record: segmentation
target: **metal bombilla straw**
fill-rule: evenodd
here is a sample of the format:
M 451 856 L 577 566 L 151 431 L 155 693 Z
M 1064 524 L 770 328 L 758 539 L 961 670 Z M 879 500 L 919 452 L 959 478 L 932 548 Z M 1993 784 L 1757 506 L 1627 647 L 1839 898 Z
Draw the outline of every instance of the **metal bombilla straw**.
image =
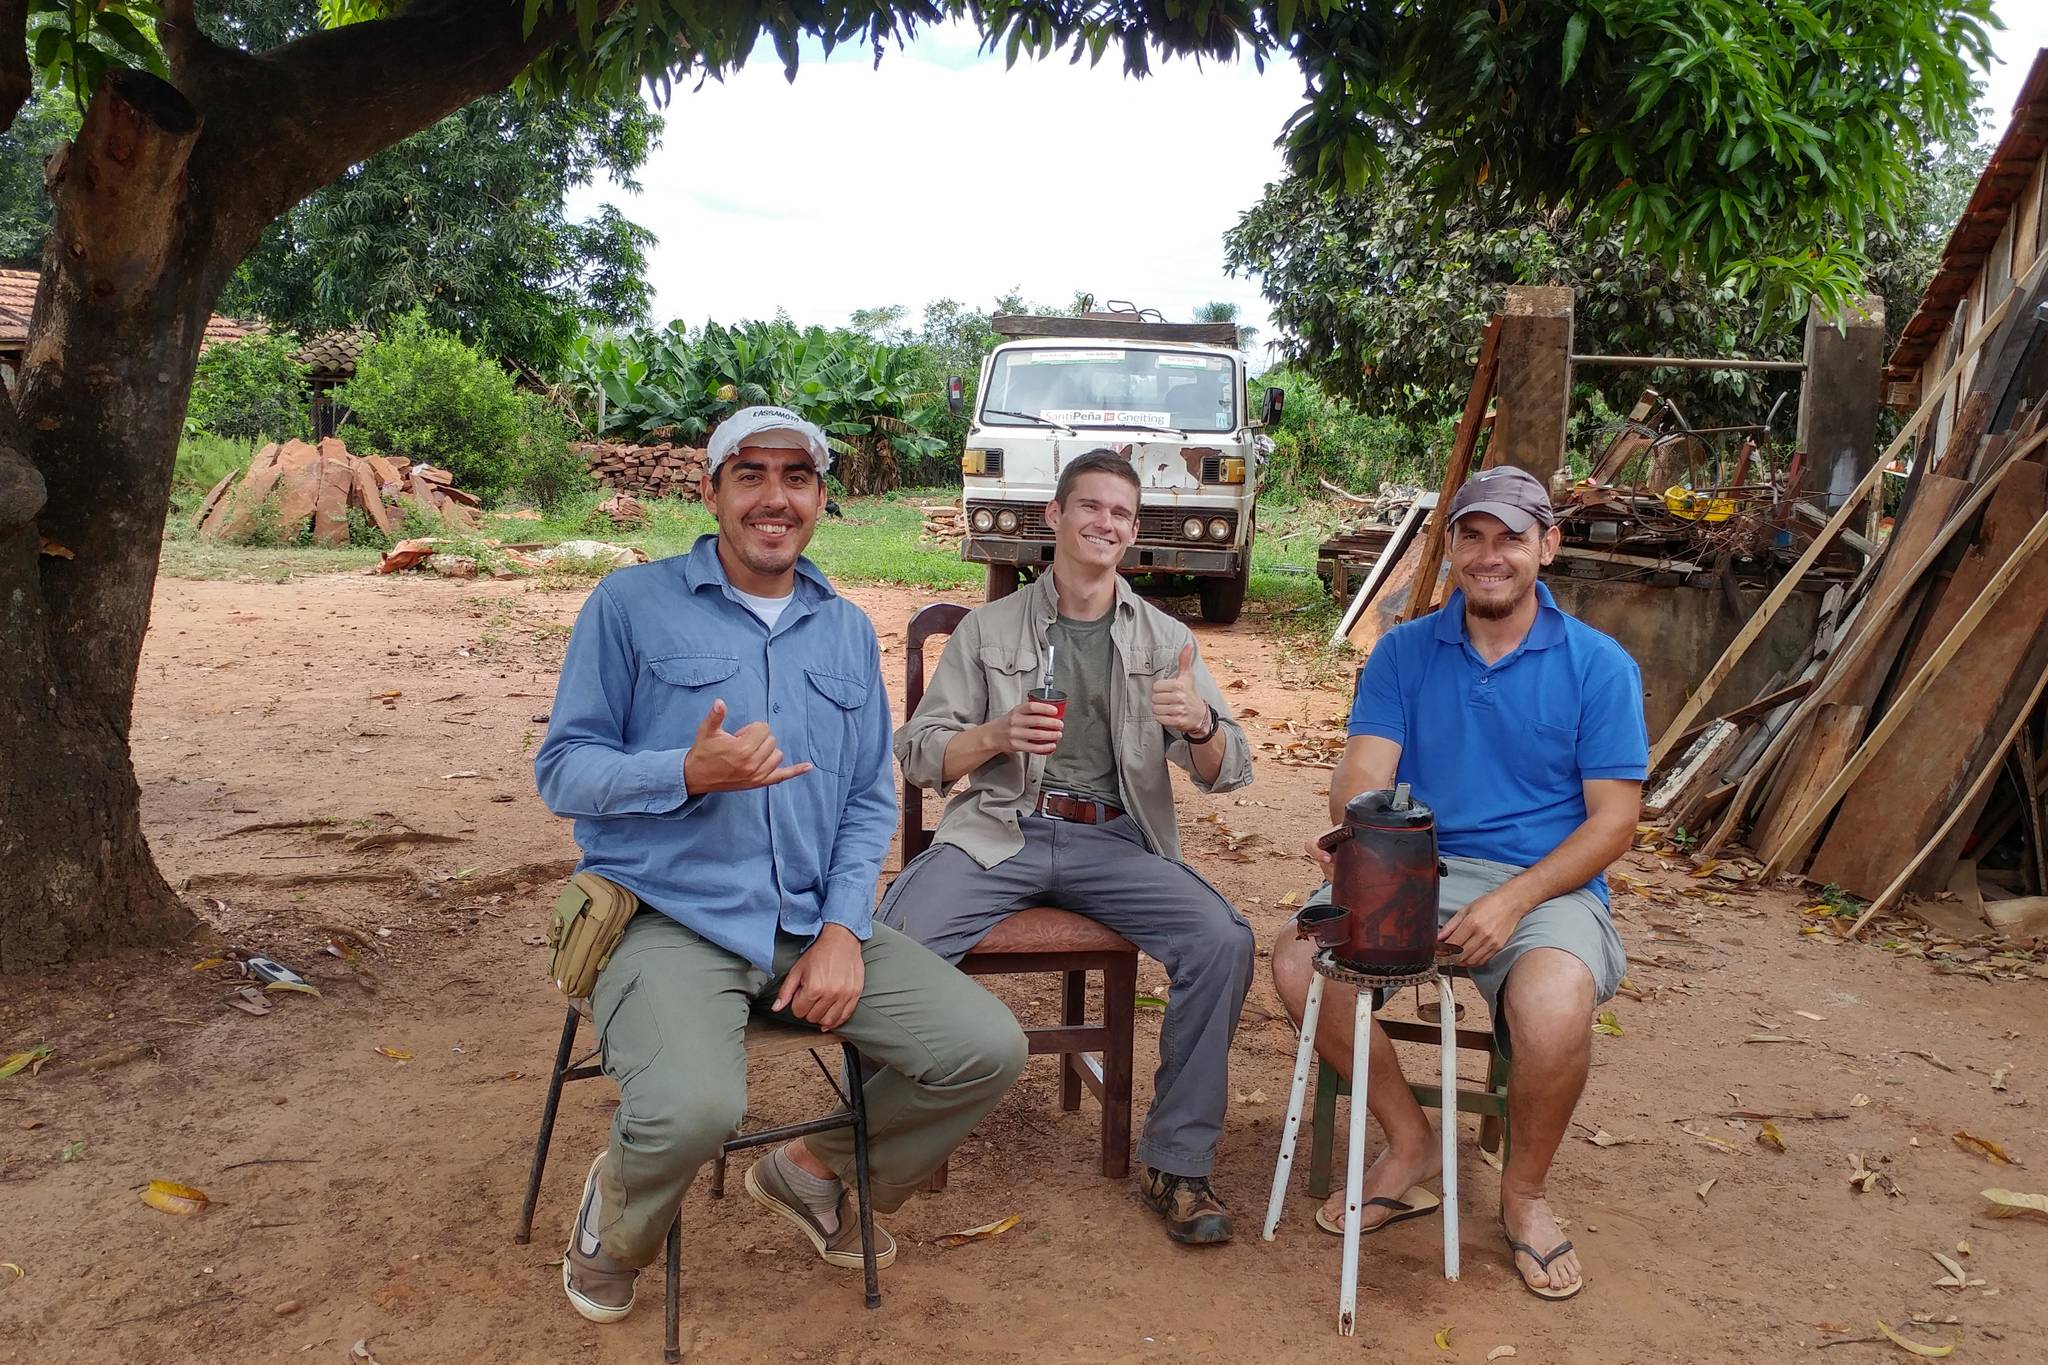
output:
M 1053 685 L 1056 645 L 1049 642 L 1046 649 L 1046 660 L 1040 690 L 1050 691 Z M 1032 755 L 1036 762 L 1036 771 L 1033 778 L 1034 787 L 1042 781 L 1046 755 Z

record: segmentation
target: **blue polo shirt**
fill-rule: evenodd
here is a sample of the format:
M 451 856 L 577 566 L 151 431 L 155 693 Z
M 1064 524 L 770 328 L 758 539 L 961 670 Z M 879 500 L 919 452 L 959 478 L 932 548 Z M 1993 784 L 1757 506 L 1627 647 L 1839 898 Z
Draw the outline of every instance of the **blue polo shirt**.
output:
M 1537 583 L 1538 615 L 1521 645 L 1489 666 L 1466 639 L 1463 592 L 1454 592 L 1442 609 L 1390 631 L 1375 647 L 1360 674 L 1348 728 L 1351 736 L 1373 735 L 1402 745 L 1397 774 L 1436 815 L 1441 852 L 1528 867 L 1554 851 L 1585 819 L 1584 780 L 1645 780 L 1648 752 L 1639 669 L 1617 641 L 1560 611 L 1546 585 Z M 1603 873 L 1586 885 L 1605 902 L 1608 894 Z

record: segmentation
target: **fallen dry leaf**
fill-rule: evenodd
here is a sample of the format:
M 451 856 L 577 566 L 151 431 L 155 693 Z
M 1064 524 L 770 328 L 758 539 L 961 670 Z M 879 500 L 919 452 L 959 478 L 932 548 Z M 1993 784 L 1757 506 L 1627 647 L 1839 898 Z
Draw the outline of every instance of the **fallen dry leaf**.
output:
M 1601 1010 L 1592 1026 L 1592 1032 L 1608 1036 L 1623 1037 L 1625 1031 L 1615 1011 L 1610 1008 Z
M 1826 1017 L 1820 1014 L 1804 1010 L 1794 1010 L 1795 1015 L 1816 1022 L 1824 1021 Z
M 1641 1143 L 1644 1139 L 1617 1137 L 1603 1129 L 1594 1132 L 1585 1139 L 1593 1145 L 1604 1148 Z
M 1952 1258 L 1941 1252 L 1931 1252 L 1930 1255 L 1941 1265 L 1948 1275 L 1960 1283 L 1967 1278 L 1964 1270 L 1960 1264 Z
M 191 971 L 202 971 L 226 964 L 232 959 L 220 957 L 210 957 L 192 964 Z
M 1990 1083 L 1992 1089 L 1998 1091 L 2004 1091 L 2008 1090 L 2007 1079 L 2011 1072 L 2011 1067 L 2001 1067 L 1994 1072 Z
M 1281 897 L 1278 903 L 1280 907 L 1293 907 L 1299 902 L 1299 893 L 1295 891 L 1289 891 Z
M 0 1080 L 10 1077 L 27 1068 L 35 1075 L 54 1053 L 54 1047 L 47 1043 L 30 1050 L 10 1055 L 4 1061 L 0 1061 Z
M 1852 1098 L 1849 1105 L 1853 1108 L 1867 1107 L 1871 1102 L 1870 1096 L 1861 1092 L 1857 1092 Z
M 2048 1219 L 2048 1194 L 2013 1191 L 1994 1187 L 1980 1192 L 1985 1204 L 1983 1211 L 1986 1217 L 2003 1218 L 2030 1216 Z
M 1761 1124 L 1756 1140 L 1760 1144 L 1767 1145 L 1782 1153 L 1787 1149 L 1781 1133 L 1775 1123 L 1766 1121 Z
M 10 1262 L 0 1262 L 0 1269 L 13 1270 L 17 1279 L 21 1279 L 25 1278 L 25 1271 L 20 1265 Z
M 414 1058 L 411 1052 L 383 1046 L 379 1046 L 374 1050 L 380 1055 L 398 1062 L 408 1062 Z
M 1744 1043 L 1787 1043 L 1799 1041 L 1793 1037 L 1788 1035 L 1769 1033 L 1760 1033 L 1745 1036 Z
M 1486 1357 L 1488 1362 L 1515 1357 L 1518 1353 L 1514 1345 L 1500 1345 L 1489 1351 Z
M 1695 878 L 1700 878 L 1712 875 L 1721 865 L 1719 859 L 1710 859 L 1693 868 L 1689 875 Z
M 1683 1125 L 1680 1130 L 1697 1140 L 1727 1152 L 1734 1153 L 1740 1150 L 1731 1143 L 1710 1134 L 1702 1128 L 1696 1128 L 1690 1125 Z
M 1433 1340 L 1438 1350 L 1447 1352 L 1451 1350 L 1449 1339 L 1453 1328 L 1448 1326 L 1439 1330 L 1433 1334 Z
M 1954 1345 L 1927 1346 L 1904 1339 L 1897 1334 L 1886 1324 L 1879 1319 L 1876 1324 L 1880 1332 L 1889 1340 L 1907 1352 L 1925 1358 L 1942 1358 L 1952 1354 Z
M 1999 1164 L 2016 1164 L 1999 1144 L 1991 1140 L 1976 1136 L 1964 1130 L 1958 1130 L 1951 1135 L 1954 1141 L 1965 1150 L 1975 1152 Z
M 276 981 L 267 983 L 263 988 L 266 992 L 282 992 L 297 993 L 320 997 L 321 992 L 309 983 Z
M 1021 1220 L 1021 1214 L 1012 1214 L 1002 1219 L 976 1227 L 942 1235 L 931 1240 L 933 1245 L 946 1249 L 952 1249 L 974 1241 L 998 1236 L 1016 1226 Z
M 1711 1189 L 1718 1181 L 1718 1177 L 1709 1179 L 1700 1185 L 1696 1192 L 1704 1204 Z
M 143 1202 L 163 1212 L 184 1216 L 194 1215 L 204 1210 L 209 1202 L 208 1196 L 197 1188 L 170 1181 L 152 1180 L 141 1195 Z
M 351 1347 L 351 1359 L 363 1362 L 367 1365 L 380 1365 L 369 1349 L 367 1343 L 367 1339 L 358 1339 Z

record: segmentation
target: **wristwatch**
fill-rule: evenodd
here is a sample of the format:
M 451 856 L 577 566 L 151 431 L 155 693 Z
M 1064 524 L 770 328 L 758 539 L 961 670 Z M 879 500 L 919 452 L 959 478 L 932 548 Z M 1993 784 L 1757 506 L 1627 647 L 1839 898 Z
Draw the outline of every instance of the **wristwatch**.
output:
M 1208 706 L 1208 723 L 1200 732 L 1183 732 L 1183 739 L 1192 745 L 1199 745 L 1213 738 L 1220 722 L 1220 718 L 1212 706 Z

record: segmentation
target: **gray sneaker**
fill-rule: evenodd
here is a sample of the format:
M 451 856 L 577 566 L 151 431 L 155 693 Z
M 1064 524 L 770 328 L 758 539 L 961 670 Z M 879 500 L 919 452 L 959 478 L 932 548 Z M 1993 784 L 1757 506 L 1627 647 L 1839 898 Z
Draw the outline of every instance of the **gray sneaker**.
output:
M 638 1271 L 613 1258 L 604 1249 L 596 1233 L 600 1183 L 599 1172 L 605 1153 L 601 1151 L 589 1169 L 562 1263 L 562 1283 L 568 1299 L 579 1314 L 592 1322 L 609 1323 L 621 1320 L 632 1310 L 635 1297 L 634 1286 Z
M 751 1199 L 797 1224 L 826 1263 L 845 1268 L 862 1269 L 863 1260 L 857 1207 L 849 1192 L 842 1188 L 836 1211 L 838 1223 L 835 1233 L 826 1234 L 821 1223 L 787 1181 L 785 1169 L 788 1159 L 779 1148 L 749 1168 L 744 1183 Z M 887 1268 L 896 1259 L 896 1244 L 877 1220 L 874 1227 L 876 1268 Z

